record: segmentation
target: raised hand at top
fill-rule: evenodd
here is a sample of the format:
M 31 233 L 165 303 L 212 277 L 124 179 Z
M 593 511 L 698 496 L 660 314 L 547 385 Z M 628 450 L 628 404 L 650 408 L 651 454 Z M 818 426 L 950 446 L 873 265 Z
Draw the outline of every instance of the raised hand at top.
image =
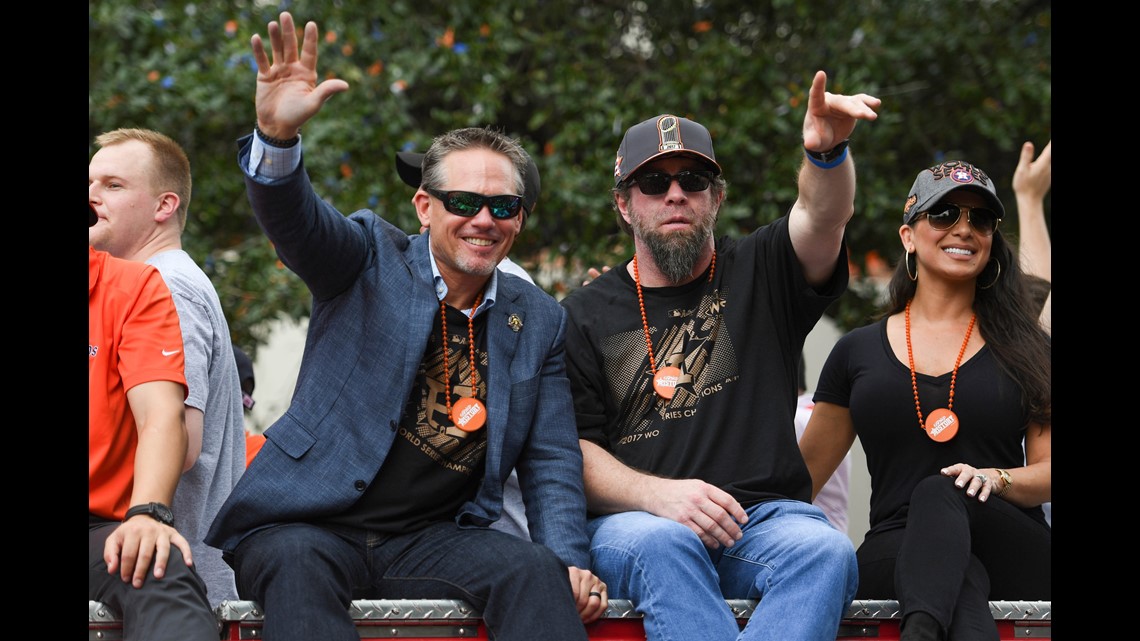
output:
M 302 125 L 315 115 L 330 97 L 349 88 L 348 82 L 340 79 L 329 79 L 317 84 L 318 28 L 315 22 L 309 21 L 305 26 L 300 48 L 292 16 L 289 12 L 281 12 L 279 21 L 272 21 L 267 25 L 273 62 L 267 57 L 260 33 L 251 36 L 251 45 L 258 70 L 255 103 L 258 126 L 264 134 L 274 138 L 291 139 L 295 137 Z
M 882 103 L 880 99 L 864 93 L 852 95 L 834 94 L 826 91 L 827 74 L 822 71 L 817 71 L 813 79 L 808 98 L 808 106 L 805 116 L 803 128 L 803 140 L 805 148 L 814 151 L 828 151 L 844 140 L 849 138 L 858 120 L 875 120 L 878 115 L 876 111 Z

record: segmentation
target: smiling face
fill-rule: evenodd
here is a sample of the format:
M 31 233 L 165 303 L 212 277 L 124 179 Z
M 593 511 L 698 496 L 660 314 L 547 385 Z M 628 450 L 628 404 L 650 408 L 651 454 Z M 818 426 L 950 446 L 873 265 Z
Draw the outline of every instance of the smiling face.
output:
M 913 227 L 905 224 L 900 228 L 900 237 L 907 252 L 915 252 L 918 279 L 921 283 L 924 276 L 936 276 L 952 280 L 972 280 L 977 278 L 989 260 L 993 237 L 980 234 L 969 224 L 966 214 L 961 214 L 955 224 L 948 229 L 939 231 L 933 228 L 925 216 L 918 218 Z M 940 202 L 948 202 L 967 207 L 988 207 L 984 198 L 975 192 L 963 189 L 957 189 L 947 194 Z
M 702 191 L 686 192 L 675 179 L 664 194 L 645 195 L 636 184 L 630 187 L 628 200 L 618 199 L 618 207 L 622 216 L 632 229 L 638 252 L 646 251 L 663 274 L 673 283 L 682 283 L 690 278 L 702 253 L 711 247 L 720 201 L 717 191 L 712 186 Z M 709 167 L 691 157 L 676 155 L 643 165 L 634 176 L 658 172 L 674 175 L 682 171 L 703 171 Z
M 463 217 L 447 211 L 442 201 L 420 188 L 413 198 L 421 224 L 429 228 L 432 253 L 449 288 L 473 288 L 472 295 L 483 285 L 502 259 L 506 257 L 521 228 L 521 214 L 505 220 L 493 218 L 486 205 L 473 217 Z M 442 191 L 466 191 L 489 196 L 505 194 L 516 194 L 518 181 L 514 166 L 506 156 L 484 148 L 471 148 L 450 153 L 441 160 L 446 179 L 438 188 Z

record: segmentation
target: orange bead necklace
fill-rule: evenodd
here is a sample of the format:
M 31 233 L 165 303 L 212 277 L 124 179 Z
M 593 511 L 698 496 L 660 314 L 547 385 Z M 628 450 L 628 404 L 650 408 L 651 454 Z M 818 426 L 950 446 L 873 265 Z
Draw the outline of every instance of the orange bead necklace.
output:
M 477 373 L 475 356 L 474 323 L 474 315 L 481 301 L 482 292 L 479 293 L 473 304 L 468 319 L 468 336 L 471 385 L 471 397 L 458 400 L 453 411 L 451 399 L 448 339 L 446 313 L 446 304 L 442 299 L 440 302 L 442 325 L 443 355 L 444 363 L 445 400 L 448 418 L 460 429 L 469 432 L 474 432 L 482 427 L 486 419 L 486 410 L 483 404 L 475 397 L 477 386 Z M 458 420 L 453 416 L 458 413 Z
M 913 299 L 907 302 L 905 313 L 905 325 L 908 360 L 917 416 L 920 427 L 932 439 L 939 442 L 947 442 L 956 435 L 959 425 L 959 420 L 957 416 L 952 410 L 955 392 L 956 377 L 976 321 L 976 312 L 973 313 L 954 366 L 950 385 L 948 407 L 933 410 L 924 422 L 919 399 L 911 338 L 910 308 Z
M 639 273 L 637 254 L 635 254 L 632 261 L 633 270 L 644 334 L 647 348 L 654 388 L 658 395 L 667 400 L 671 399 L 675 392 L 675 388 L 682 372 L 678 367 L 667 366 L 658 371 L 656 366 L 651 337 L 648 325 Z M 716 253 L 714 250 L 710 267 L 710 271 L 707 282 L 712 282 L 716 264 Z

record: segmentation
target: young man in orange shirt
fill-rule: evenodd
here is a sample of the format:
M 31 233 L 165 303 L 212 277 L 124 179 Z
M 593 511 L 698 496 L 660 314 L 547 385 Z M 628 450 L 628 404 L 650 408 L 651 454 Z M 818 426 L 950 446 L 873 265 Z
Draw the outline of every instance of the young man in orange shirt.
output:
M 183 343 L 172 295 L 154 266 L 118 259 L 89 246 L 89 598 L 104 603 L 123 616 L 125 639 L 217 641 L 216 620 L 207 601 L 205 585 L 192 568 L 193 560 L 188 542 L 174 527 L 170 507 L 181 473 L 187 446 L 183 404 L 187 390 L 184 375 Z

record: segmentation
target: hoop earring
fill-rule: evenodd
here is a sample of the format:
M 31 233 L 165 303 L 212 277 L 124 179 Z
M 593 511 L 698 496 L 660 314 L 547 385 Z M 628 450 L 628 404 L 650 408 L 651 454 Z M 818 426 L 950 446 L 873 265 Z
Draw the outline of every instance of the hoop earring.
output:
M 985 286 L 977 285 L 978 289 L 984 290 L 993 287 L 1000 278 L 1001 268 L 1000 261 L 995 258 L 989 259 L 997 265 L 997 272 L 991 283 Z
M 913 252 L 908 252 L 904 250 L 904 263 L 907 274 L 910 280 L 913 282 L 917 280 L 917 262 L 915 268 L 915 272 L 913 275 L 911 272 L 909 258 Z

